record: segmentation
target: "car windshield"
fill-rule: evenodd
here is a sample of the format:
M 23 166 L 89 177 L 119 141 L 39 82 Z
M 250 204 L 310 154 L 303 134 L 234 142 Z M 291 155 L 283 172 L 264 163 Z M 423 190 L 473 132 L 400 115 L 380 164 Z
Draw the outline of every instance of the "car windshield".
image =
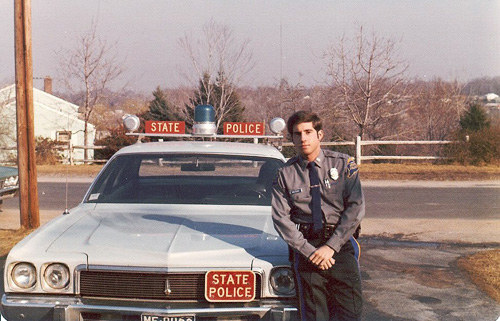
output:
M 271 199 L 271 185 L 277 169 L 283 165 L 282 161 L 274 158 L 233 156 L 221 155 L 177 154 L 173 155 L 165 154 L 145 155 L 122 155 L 113 159 L 98 178 L 87 197 L 86 202 L 95 203 L 141 203 L 164 204 L 206 204 L 229 205 L 270 205 Z

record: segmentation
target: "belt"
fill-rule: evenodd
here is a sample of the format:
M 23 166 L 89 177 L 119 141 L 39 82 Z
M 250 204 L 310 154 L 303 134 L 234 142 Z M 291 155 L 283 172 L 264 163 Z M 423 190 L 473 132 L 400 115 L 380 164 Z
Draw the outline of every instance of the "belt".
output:
M 299 223 L 301 224 L 297 224 L 298 228 L 298 229 L 303 235 L 306 239 L 311 240 L 315 240 L 319 239 L 324 240 L 328 240 L 333 234 L 337 226 L 336 224 L 323 224 L 323 228 L 320 230 L 316 232 L 314 232 L 313 224 L 309 223 Z

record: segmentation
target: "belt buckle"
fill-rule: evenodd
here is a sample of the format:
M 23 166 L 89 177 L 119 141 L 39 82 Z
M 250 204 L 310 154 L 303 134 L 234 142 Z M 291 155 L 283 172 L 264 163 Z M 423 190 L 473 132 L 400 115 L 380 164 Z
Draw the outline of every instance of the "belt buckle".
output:
M 306 239 L 312 239 L 316 238 L 319 234 L 314 232 L 313 224 L 306 223 L 302 223 L 300 224 L 299 225 L 299 230 L 303 235 Z

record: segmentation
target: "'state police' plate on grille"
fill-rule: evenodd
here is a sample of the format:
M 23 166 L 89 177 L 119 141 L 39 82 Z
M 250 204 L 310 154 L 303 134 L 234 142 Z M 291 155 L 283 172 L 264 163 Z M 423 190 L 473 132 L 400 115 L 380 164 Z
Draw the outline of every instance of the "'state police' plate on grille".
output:
M 141 321 L 196 321 L 195 316 L 164 316 L 158 315 L 142 314 L 141 317 Z
M 208 302 L 248 302 L 254 300 L 255 296 L 255 274 L 251 271 L 232 271 L 225 270 L 221 271 L 208 271 L 205 276 L 205 297 Z

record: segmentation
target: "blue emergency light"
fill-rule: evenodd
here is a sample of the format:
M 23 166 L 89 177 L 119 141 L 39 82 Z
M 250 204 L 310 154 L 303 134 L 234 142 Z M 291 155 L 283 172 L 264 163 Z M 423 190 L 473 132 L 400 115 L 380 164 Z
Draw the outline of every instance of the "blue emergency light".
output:
M 215 118 L 215 114 L 214 107 L 210 105 L 198 105 L 195 107 L 194 116 L 194 122 L 203 123 L 213 123 Z
M 215 111 L 213 106 L 209 105 L 199 105 L 195 107 L 194 114 L 193 134 L 198 135 L 206 135 L 208 136 L 215 135 L 217 131 L 215 123 Z

